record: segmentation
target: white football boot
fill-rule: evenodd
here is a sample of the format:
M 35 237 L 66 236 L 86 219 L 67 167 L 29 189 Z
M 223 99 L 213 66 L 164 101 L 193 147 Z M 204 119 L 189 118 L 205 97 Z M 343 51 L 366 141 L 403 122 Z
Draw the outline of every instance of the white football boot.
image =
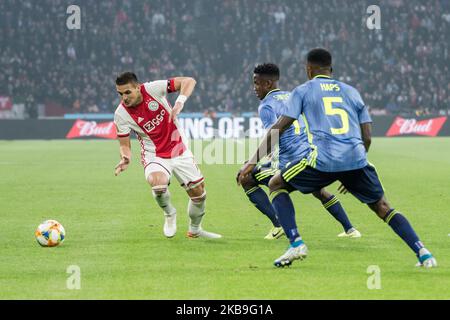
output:
M 174 213 L 170 215 L 165 215 L 165 221 L 163 229 L 164 235 L 169 238 L 174 237 L 176 233 L 177 229 L 176 220 L 176 213 Z
M 361 233 L 356 229 L 354 228 L 350 228 L 352 229 L 347 230 L 347 232 L 343 232 L 338 235 L 338 237 L 351 238 L 359 238 L 361 237 Z
M 217 239 L 222 238 L 222 235 L 206 231 L 200 228 L 198 231 L 191 231 L 191 230 L 187 232 L 187 237 L 190 238 L 202 238 Z
M 434 268 L 437 267 L 437 262 L 435 258 L 433 256 L 427 249 L 423 248 L 419 250 L 419 261 L 416 265 L 416 267 Z
M 307 247 L 302 240 L 300 240 L 293 243 L 292 243 L 284 254 L 274 261 L 274 265 L 277 267 L 281 267 L 290 266 L 293 261 L 299 259 L 299 260 L 303 260 L 307 257 L 308 251 Z

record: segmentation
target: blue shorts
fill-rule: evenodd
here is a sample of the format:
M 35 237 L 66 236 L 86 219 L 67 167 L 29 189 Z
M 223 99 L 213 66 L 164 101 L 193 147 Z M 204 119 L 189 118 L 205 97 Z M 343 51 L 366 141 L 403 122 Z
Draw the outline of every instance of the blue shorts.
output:
M 272 166 L 271 162 L 269 162 L 262 165 L 258 165 L 254 168 L 252 172 L 252 176 L 254 179 L 258 184 L 259 185 L 263 185 L 268 186 L 270 179 L 276 174 L 277 170 L 273 169 Z
M 284 168 L 281 173 L 284 181 L 289 185 L 303 193 L 308 194 L 319 190 L 339 180 L 348 191 L 354 195 L 360 201 L 368 204 L 375 203 L 383 197 L 384 191 L 375 168 L 371 164 L 360 169 L 340 172 L 325 172 L 314 169 L 308 165 L 305 158 Z

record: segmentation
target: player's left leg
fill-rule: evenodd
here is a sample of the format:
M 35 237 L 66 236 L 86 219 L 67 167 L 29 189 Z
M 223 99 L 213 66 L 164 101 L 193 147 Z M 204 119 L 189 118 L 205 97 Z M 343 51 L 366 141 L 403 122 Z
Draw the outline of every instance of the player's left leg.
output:
M 187 190 L 187 192 L 190 198 L 188 205 L 188 212 L 190 219 L 189 230 L 187 236 L 191 238 L 203 237 L 216 239 L 222 237 L 221 235 L 203 230 L 201 226 L 202 219 L 205 214 L 206 197 L 206 193 L 203 181 L 202 183 L 195 187 Z
M 174 175 L 184 188 L 189 196 L 188 208 L 188 212 L 190 220 L 189 229 L 187 236 L 191 238 L 203 237 L 210 238 L 221 238 L 221 235 L 205 231 L 201 228 L 201 223 L 205 214 L 206 202 L 206 192 L 204 182 L 204 178 L 200 170 L 196 164 L 192 153 L 188 150 L 181 156 L 171 159 Z
M 290 265 L 295 259 L 302 259 L 306 258 L 308 251 L 298 231 L 295 219 L 295 210 L 288 193 L 294 190 L 298 190 L 305 194 L 308 194 L 319 190 L 334 182 L 337 179 L 333 173 L 321 172 L 309 166 L 307 159 L 303 159 L 295 163 L 290 164 L 286 167 L 278 174 L 273 177 L 269 183 L 271 194 L 272 204 L 276 210 L 280 222 L 289 238 L 291 244 L 287 251 L 274 262 L 275 266 L 279 266 Z
M 147 182 L 149 183 L 152 189 L 152 194 L 155 200 L 162 210 L 163 210 L 165 219 L 163 230 L 164 235 L 169 238 L 175 236 L 177 227 L 176 226 L 176 208 L 172 205 L 170 192 L 168 188 L 171 174 L 171 169 L 169 164 L 165 159 L 155 158 L 146 166 L 144 170 Z
M 374 212 L 390 226 L 393 230 L 415 253 L 419 260 L 419 264 L 428 267 L 436 267 L 437 265 L 435 258 L 431 254 L 424 246 L 409 222 L 405 216 L 396 210 L 387 202 L 381 182 L 375 169 L 372 165 L 368 165 L 364 168 L 343 173 L 341 181 L 349 192 L 350 192 L 362 202 L 367 204 Z
M 431 253 L 431 252 L 426 249 L 409 222 L 405 216 L 390 206 L 383 194 L 383 197 L 376 202 L 367 205 L 382 219 L 390 226 L 393 230 L 415 253 L 419 261 L 417 266 L 433 267 L 437 267 L 437 262 Z
M 273 226 L 269 232 L 264 238 L 269 240 L 278 239 L 284 235 L 284 231 L 279 222 L 274 208 L 273 207 L 266 192 L 259 186 L 262 185 L 267 186 L 276 171 L 272 169 L 269 162 L 267 165 L 257 166 L 254 170 L 251 175 L 246 176 L 241 182 L 241 184 L 248 198 L 255 206 L 259 211 L 269 218 Z
M 270 195 L 273 207 L 274 207 L 277 213 L 278 220 L 283 228 L 285 233 L 289 240 L 290 245 L 285 253 L 274 261 L 274 265 L 277 267 L 289 266 L 293 261 L 298 259 L 301 260 L 305 259 L 308 253 L 308 250 L 299 233 L 295 218 L 295 209 L 289 194 L 293 189 L 282 178 L 281 173 L 276 173 L 271 179 L 269 183 Z
M 293 190 L 289 185 L 285 183 L 281 176 L 281 173 L 277 173 L 270 179 L 269 183 L 270 197 L 272 205 L 277 213 L 278 220 L 283 228 L 288 239 L 291 244 L 297 240 L 301 240 L 295 219 L 295 209 L 289 194 Z
M 344 232 L 339 234 L 338 237 L 359 238 L 361 237 L 361 233 L 357 229 L 353 227 L 345 211 L 338 198 L 334 195 L 330 193 L 324 188 L 312 193 L 318 200 L 320 200 L 325 209 L 341 224 L 344 229 Z

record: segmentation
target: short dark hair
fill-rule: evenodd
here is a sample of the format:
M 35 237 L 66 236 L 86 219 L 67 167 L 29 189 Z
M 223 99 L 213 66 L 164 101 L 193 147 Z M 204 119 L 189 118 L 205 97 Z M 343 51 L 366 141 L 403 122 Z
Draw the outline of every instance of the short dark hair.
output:
M 117 76 L 116 81 L 115 80 L 116 85 L 124 85 L 130 83 L 137 83 L 138 81 L 136 74 L 132 72 L 125 72 Z
M 307 55 L 307 61 L 308 63 L 316 65 L 320 67 L 331 67 L 332 63 L 332 58 L 331 53 L 327 50 L 323 48 L 316 48 L 311 50 L 310 50 Z
M 264 63 L 257 65 L 254 69 L 254 74 L 265 75 L 263 76 L 268 76 L 277 80 L 280 78 L 280 71 L 277 65 L 272 63 Z

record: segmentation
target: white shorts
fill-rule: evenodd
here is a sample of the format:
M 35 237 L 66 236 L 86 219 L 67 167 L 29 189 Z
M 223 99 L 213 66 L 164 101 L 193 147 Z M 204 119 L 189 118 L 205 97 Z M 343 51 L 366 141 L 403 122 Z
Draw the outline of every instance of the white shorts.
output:
M 153 154 L 153 155 L 148 154 L 145 159 L 146 164 L 144 168 L 145 177 L 147 181 L 152 172 L 164 172 L 170 181 L 173 172 L 173 174 L 182 186 L 187 190 L 195 188 L 204 181 L 204 178 L 195 162 L 192 152 L 188 149 L 180 156 L 173 158 L 169 158 L 169 159 L 157 157 Z

